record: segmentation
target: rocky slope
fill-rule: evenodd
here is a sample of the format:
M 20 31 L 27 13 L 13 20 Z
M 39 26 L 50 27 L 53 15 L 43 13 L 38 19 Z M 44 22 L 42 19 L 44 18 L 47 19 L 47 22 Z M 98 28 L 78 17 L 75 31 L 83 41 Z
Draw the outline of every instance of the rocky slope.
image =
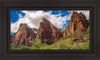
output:
M 36 32 L 35 34 L 34 31 L 26 24 L 20 24 L 19 28 L 17 32 L 11 36 L 11 43 L 15 45 L 21 45 L 19 46 L 26 45 L 30 45 L 29 41 L 31 40 L 35 41 L 36 36 Z
M 42 23 L 41 21 L 40 26 L 38 30 L 36 38 L 37 40 L 40 39 L 41 39 L 42 43 L 52 44 L 52 43 L 64 35 L 60 32 L 59 31 L 54 25 L 53 27 L 53 24 L 44 18 L 43 17 Z
M 75 32 L 84 31 L 85 31 L 88 26 L 89 25 L 88 20 L 87 20 L 85 15 L 81 13 L 73 12 L 70 19 L 69 24 L 70 25 L 66 27 L 63 34 L 64 38 L 65 36 L 69 36 L 75 33 Z

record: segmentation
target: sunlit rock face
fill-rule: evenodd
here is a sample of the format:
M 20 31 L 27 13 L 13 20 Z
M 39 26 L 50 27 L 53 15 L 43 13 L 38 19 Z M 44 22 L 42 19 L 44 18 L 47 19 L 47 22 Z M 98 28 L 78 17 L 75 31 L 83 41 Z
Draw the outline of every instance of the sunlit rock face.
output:
M 66 27 L 63 34 L 64 38 L 65 36 L 69 36 L 75 33 L 76 32 L 81 31 L 85 31 L 89 24 L 89 21 L 87 20 L 85 15 L 80 12 L 81 13 L 73 12 L 70 19 L 69 24 L 70 25 Z
M 32 44 L 28 41 L 32 41 L 30 40 L 35 41 L 36 36 L 36 32 L 35 34 L 34 32 L 28 25 L 24 23 L 25 24 L 20 24 L 19 28 L 17 32 L 11 36 L 11 42 L 12 44 L 21 46 L 24 45 L 30 45 Z
M 47 20 L 48 19 L 43 18 L 41 24 L 40 22 L 40 26 L 37 32 L 37 34 L 36 39 L 38 39 L 36 40 L 41 39 L 42 43 L 52 44 L 52 43 L 64 35 L 60 32 L 59 31 L 54 25 L 53 27 L 53 24 Z

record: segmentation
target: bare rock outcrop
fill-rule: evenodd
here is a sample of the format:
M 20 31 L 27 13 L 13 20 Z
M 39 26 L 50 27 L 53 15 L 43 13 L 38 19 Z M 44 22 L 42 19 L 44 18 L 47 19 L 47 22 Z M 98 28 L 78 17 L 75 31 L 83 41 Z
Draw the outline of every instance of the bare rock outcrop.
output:
M 53 27 L 53 24 L 47 20 L 48 19 L 43 18 L 41 24 L 40 22 L 40 26 L 37 32 L 37 34 L 36 39 L 38 39 L 36 40 L 41 39 L 41 42 L 44 43 L 51 44 L 58 39 L 64 35 L 60 32 L 59 31 L 54 25 Z
M 34 42 L 36 37 L 36 33 L 34 33 L 32 29 L 26 24 L 20 24 L 19 28 L 17 32 L 11 36 L 11 42 L 12 44 L 21 46 L 24 45 L 28 45 L 26 46 L 30 45 L 30 42 L 29 41 L 33 40 Z
M 89 24 L 87 18 L 86 20 L 86 16 L 80 12 L 81 13 L 73 12 L 70 19 L 69 24 L 70 25 L 66 27 L 63 34 L 64 38 L 65 36 L 69 36 L 75 33 L 75 32 L 84 31 L 85 31 Z

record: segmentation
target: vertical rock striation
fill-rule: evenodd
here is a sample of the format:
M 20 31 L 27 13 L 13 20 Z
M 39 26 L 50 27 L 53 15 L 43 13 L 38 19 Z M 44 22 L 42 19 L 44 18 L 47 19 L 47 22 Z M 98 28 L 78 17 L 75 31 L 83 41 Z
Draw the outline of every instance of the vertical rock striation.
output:
M 32 40 L 35 41 L 36 35 L 32 29 L 26 24 L 20 24 L 19 28 L 17 32 L 11 36 L 11 43 L 15 45 L 21 45 L 19 46 L 26 45 L 30 45 L 30 42 L 28 41 Z
M 86 20 L 86 16 L 80 12 L 81 13 L 73 12 L 70 19 L 69 24 L 70 25 L 66 27 L 63 34 L 64 38 L 65 36 L 69 36 L 75 33 L 76 32 L 81 31 L 85 31 L 89 24 L 87 18 Z
M 42 43 L 52 44 L 52 43 L 64 35 L 60 32 L 59 31 L 54 25 L 53 27 L 53 24 L 44 18 L 43 17 L 42 23 L 41 21 L 40 26 L 37 33 L 36 39 L 41 39 Z

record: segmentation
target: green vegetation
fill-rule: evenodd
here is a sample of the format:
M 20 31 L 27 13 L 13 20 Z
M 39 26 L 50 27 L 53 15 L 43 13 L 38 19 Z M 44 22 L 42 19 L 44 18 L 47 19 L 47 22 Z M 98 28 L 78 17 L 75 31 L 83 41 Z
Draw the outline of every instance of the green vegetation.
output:
M 11 48 L 11 50 L 17 50 L 19 48 L 16 48 L 16 47 L 12 45 Z
M 90 33 L 89 35 L 90 27 L 88 27 L 86 33 L 87 31 L 86 37 L 88 37 L 89 39 Z
M 57 41 L 54 43 L 50 45 L 46 44 L 42 44 L 40 41 L 42 40 L 37 40 L 37 42 L 30 41 L 34 44 L 30 47 L 28 46 L 23 46 L 16 48 L 14 47 L 16 46 L 11 46 L 11 50 L 37 50 L 41 49 L 39 50 L 48 49 L 46 50 L 54 49 L 52 50 L 59 49 L 65 49 L 76 50 L 74 49 L 84 50 L 89 49 L 89 40 L 88 42 L 84 42 L 76 43 L 72 44 L 72 41 L 70 39 L 69 37 L 68 42 L 66 42 L 66 41 L 62 39 L 62 40 Z
M 67 37 L 64 37 L 56 41 L 52 44 L 50 45 L 46 44 L 42 44 L 41 41 L 42 40 L 37 40 L 36 42 L 32 41 L 29 41 L 34 45 L 30 46 L 13 46 L 12 44 L 11 49 L 12 50 L 56 50 L 57 48 L 57 50 L 61 49 L 64 50 L 62 49 L 73 50 L 88 50 L 89 48 L 89 40 L 86 42 L 82 42 L 76 43 L 78 42 L 72 43 L 72 40 L 70 39 L 71 37 L 76 38 L 78 38 L 78 33 L 76 33 L 72 35 Z M 89 26 L 86 31 L 82 32 L 81 31 L 81 36 L 84 37 L 88 37 L 89 39 L 89 28 L 90 30 Z M 67 41 L 66 43 L 66 39 L 68 39 Z

